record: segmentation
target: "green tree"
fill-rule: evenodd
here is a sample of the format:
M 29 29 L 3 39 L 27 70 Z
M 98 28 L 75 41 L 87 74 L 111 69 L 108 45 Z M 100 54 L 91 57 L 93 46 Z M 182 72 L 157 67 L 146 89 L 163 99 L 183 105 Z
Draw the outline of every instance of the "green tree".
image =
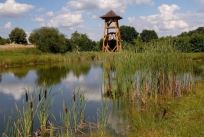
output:
M 173 40 L 173 44 L 175 49 L 183 52 L 191 52 L 191 45 L 189 43 L 190 38 L 187 36 L 185 37 L 175 37 Z
M 183 32 L 179 35 L 177 36 L 182 37 L 189 36 L 198 35 L 196 34 L 204 35 L 204 27 L 199 27 L 195 30 L 194 30 L 187 32 Z
M 41 28 L 33 30 L 33 31 L 30 35 L 29 40 L 32 44 L 36 45 L 38 49 L 44 52 L 57 53 L 64 53 L 72 50 L 71 44 L 69 40 L 65 38 L 65 35 L 61 34 L 58 30 L 58 29 L 50 27 L 41 27 Z
M 27 36 L 24 30 L 20 28 L 17 27 L 13 29 L 9 35 L 9 37 L 11 41 L 11 42 L 15 42 L 17 44 L 27 44 L 27 40 L 26 37 Z
M 101 51 L 102 50 L 103 38 L 101 38 L 100 41 L 98 41 L 96 42 L 94 47 L 93 48 L 94 51 Z
M 126 42 L 129 43 L 133 44 L 135 39 L 137 39 L 137 38 L 139 34 L 135 29 L 136 28 L 128 26 L 122 25 L 124 26 L 120 26 L 121 39 Z
M 204 52 L 204 36 L 200 34 L 196 34 L 192 36 L 189 42 L 191 46 L 191 51 L 194 52 Z
M 5 39 L 0 36 L 0 45 L 4 45 L 10 43 L 10 40 L 9 39 Z
M 141 32 L 143 33 L 140 33 L 140 36 L 143 42 L 147 42 L 145 43 L 149 42 L 154 39 L 157 39 L 158 37 L 157 33 L 153 30 L 146 30 L 146 29 Z
M 89 51 L 93 50 L 93 49 L 96 44 L 96 43 L 89 39 L 87 35 L 85 34 L 81 34 L 76 31 L 73 33 L 72 33 L 71 37 L 71 41 L 72 41 L 75 47 L 76 47 L 78 46 L 81 52 L 82 51 Z

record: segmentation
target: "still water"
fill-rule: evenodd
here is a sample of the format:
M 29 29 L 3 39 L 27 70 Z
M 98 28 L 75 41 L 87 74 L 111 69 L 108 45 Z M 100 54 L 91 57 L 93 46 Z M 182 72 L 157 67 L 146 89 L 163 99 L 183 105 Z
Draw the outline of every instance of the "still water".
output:
M 86 105 L 84 113 L 84 117 L 85 122 L 97 123 L 97 112 L 102 108 L 103 100 L 105 96 L 104 88 L 107 83 L 116 83 L 115 72 L 111 70 L 107 71 L 103 71 L 103 62 L 99 61 L 83 61 L 79 62 L 70 62 L 62 64 L 39 65 L 35 66 L 27 66 L 11 68 L 3 69 L 0 72 L 0 136 L 4 132 L 6 125 L 4 121 L 5 117 L 7 117 L 12 114 L 11 111 L 15 111 L 15 103 L 21 108 L 25 102 L 25 89 L 31 93 L 37 88 L 42 87 L 54 93 L 59 89 L 61 90 L 55 95 L 54 102 L 50 111 L 55 116 L 55 120 L 54 124 L 56 125 L 60 124 L 60 114 L 63 110 L 63 100 L 66 100 L 70 109 L 71 101 L 73 98 L 73 93 L 79 90 L 83 91 L 85 98 L 85 103 Z M 111 128 L 114 134 L 122 134 L 125 129 L 127 132 L 128 122 L 126 117 L 120 115 L 120 113 L 112 113 L 110 116 L 108 113 L 109 120 L 107 124 L 111 125 Z M 143 86 L 139 81 L 150 81 L 145 84 L 145 89 L 147 92 L 147 88 L 153 87 L 154 77 L 150 74 L 141 70 L 136 70 L 133 76 L 134 76 L 135 82 L 133 81 L 135 85 L 135 93 L 139 92 L 138 88 Z M 185 87 L 189 86 L 189 82 L 193 82 L 198 79 L 203 78 L 199 75 L 194 75 L 194 72 L 185 71 L 175 77 L 176 79 L 177 90 L 180 91 L 180 88 L 183 84 Z M 123 102 L 119 100 L 114 102 L 111 98 L 107 98 L 106 97 L 109 111 L 118 110 L 122 107 Z M 156 89 L 162 89 L 161 79 L 157 79 L 157 85 Z M 38 122 L 34 122 L 34 130 L 38 129 Z M 143 78 L 143 73 L 145 73 L 145 77 Z M 106 80 L 104 83 L 104 79 Z
M 97 109 L 101 107 L 101 97 L 102 67 L 101 68 L 102 62 L 82 61 L 84 62 L 70 62 L 66 64 L 38 65 L 40 66 L 23 67 L 11 68 L 3 70 L 0 74 L 0 134 L 2 134 L 5 128 L 6 123 L 4 121 L 4 116 L 7 116 L 11 114 L 11 110 L 15 110 L 15 102 L 20 107 L 25 99 L 25 89 L 29 89 L 29 92 L 32 92 L 36 87 L 40 87 L 42 86 L 48 88 L 48 89 L 52 87 L 52 92 L 56 92 L 60 88 L 63 93 L 63 97 L 69 99 L 72 97 L 73 92 L 79 90 L 77 89 L 83 90 L 86 98 L 86 102 L 85 119 L 87 120 L 94 121 L 94 116 L 96 119 L 96 113 Z M 51 110 L 58 120 L 60 111 L 62 111 L 62 94 L 58 93 L 55 97 L 52 110 Z

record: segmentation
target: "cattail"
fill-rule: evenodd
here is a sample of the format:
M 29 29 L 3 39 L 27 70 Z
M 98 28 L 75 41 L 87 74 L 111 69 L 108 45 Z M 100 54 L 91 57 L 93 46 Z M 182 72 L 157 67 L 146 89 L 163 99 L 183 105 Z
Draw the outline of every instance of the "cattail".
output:
M 26 91 L 26 102 L 28 102 L 28 93 Z
M 47 90 L 45 90 L 44 94 L 45 100 L 47 96 Z
M 41 101 L 41 94 L 39 94 L 39 101 Z
M 75 96 L 75 91 L 73 94 L 73 99 L 75 102 L 76 97 Z
M 66 115 L 68 112 L 68 108 L 65 108 Z
M 33 107 L 33 102 L 31 100 L 30 105 L 31 110 Z

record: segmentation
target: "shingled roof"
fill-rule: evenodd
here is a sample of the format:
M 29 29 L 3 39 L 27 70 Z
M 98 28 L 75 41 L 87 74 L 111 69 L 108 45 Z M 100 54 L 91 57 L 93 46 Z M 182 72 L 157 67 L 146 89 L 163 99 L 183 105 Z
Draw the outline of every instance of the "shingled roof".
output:
M 105 19 L 110 18 L 116 18 L 121 19 L 123 18 L 118 15 L 112 10 L 111 10 L 104 15 L 99 18 Z

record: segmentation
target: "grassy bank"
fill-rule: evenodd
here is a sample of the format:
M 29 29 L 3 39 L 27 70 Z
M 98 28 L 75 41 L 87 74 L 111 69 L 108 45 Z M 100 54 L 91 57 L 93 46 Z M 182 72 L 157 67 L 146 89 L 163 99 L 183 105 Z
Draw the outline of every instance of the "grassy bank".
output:
M 100 60 L 109 57 L 117 56 L 121 53 L 105 53 L 105 54 L 101 52 L 82 52 L 78 53 L 74 52 L 70 52 L 63 54 L 59 54 L 43 53 L 35 48 L 31 45 L 26 46 L 20 45 L 15 45 L 13 46 L 8 45 L 4 46 L 0 46 L 0 67 L 9 67 L 22 66 L 29 65 L 42 64 L 59 62 L 63 62 L 75 60 Z M 195 60 L 202 61 L 204 60 L 204 54 L 202 53 L 180 53 L 182 58 Z M 136 54 L 137 54 L 137 58 L 138 57 L 146 56 L 147 54 L 139 53 L 135 53 L 131 51 L 126 51 L 120 54 L 125 54 L 127 55 L 131 53 Z M 153 54 L 154 54 L 155 51 L 150 49 L 147 51 Z M 151 54 L 148 54 L 148 56 L 151 56 Z M 166 54 L 166 53 L 167 52 L 163 53 Z M 28 48 L 25 47 L 30 47 Z
M 204 118 L 204 114 L 203 110 L 204 104 L 204 93 L 203 95 L 204 89 L 204 84 L 203 82 L 199 82 L 194 85 L 194 89 L 190 92 L 185 95 L 181 98 L 175 100 L 171 98 L 167 100 L 164 98 L 166 101 L 158 103 L 155 107 L 155 104 L 151 104 L 149 107 L 139 111 L 137 109 L 133 108 L 129 109 L 123 112 L 130 118 L 130 132 L 129 136 L 136 137 L 134 136 L 143 137 L 149 136 L 156 137 L 185 137 L 189 136 L 190 137 L 195 136 L 200 137 L 204 135 L 204 130 L 203 126 Z M 165 112 L 166 110 L 165 115 L 164 114 L 164 110 Z
M 75 60 L 98 60 L 103 58 L 103 54 L 102 53 L 88 52 L 84 52 L 80 53 L 72 52 L 64 54 L 57 54 L 43 53 L 40 51 L 34 48 L 12 48 L 8 48 L 10 49 L 6 49 L 0 50 L 0 67 L 8 67 L 21 66 L 38 64 L 42 64 L 60 62 L 65 62 Z

